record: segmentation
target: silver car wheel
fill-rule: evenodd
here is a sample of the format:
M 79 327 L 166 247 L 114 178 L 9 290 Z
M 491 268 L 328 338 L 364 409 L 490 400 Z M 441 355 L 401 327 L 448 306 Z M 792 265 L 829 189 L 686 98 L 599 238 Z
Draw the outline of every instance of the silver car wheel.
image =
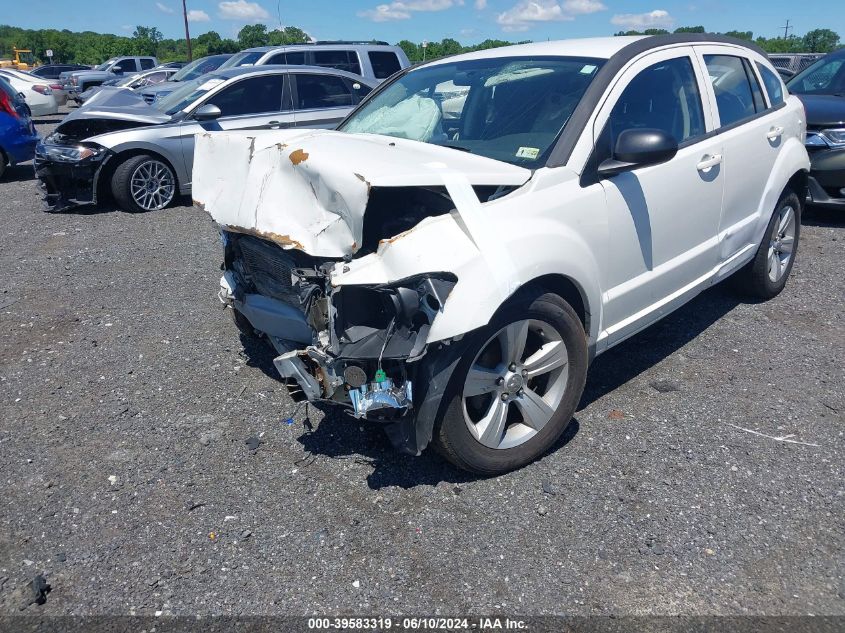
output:
M 161 161 L 155 160 L 149 160 L 139 164 L 131 175 L 130 182 L 130 191 L 133 199 L 138 206 L 145 210 L 155 210 L 164 208 L 171 202 L 175 194 L 175 179 L 169 167 Z
M 784 206 L 780 211 L 779 216 L 773 227 L 768 254 L 768 274 L 771 282 L 778 282 L 785 274 L 793 254 L 796 229 L 796 215 L 794 209 L 790 206 Z
M 464 383 L 462 398 L 464 419 L 473 437 L 484 446 L 495 449 L 507 449 L 521 445 L 537 435 L 551 419 L 565 395 L 569 370 L 569 360 L 566 346 L 557 330 L 551 324 L 535 319 L 528 319 L 512 323 L 502 328 L 485 343 L 471 364 Z

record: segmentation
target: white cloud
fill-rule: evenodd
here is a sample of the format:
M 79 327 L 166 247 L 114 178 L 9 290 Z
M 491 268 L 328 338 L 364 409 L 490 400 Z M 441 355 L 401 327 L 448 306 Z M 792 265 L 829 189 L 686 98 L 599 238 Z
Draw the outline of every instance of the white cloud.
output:
M 574 19 L 571 15 L 566 13 L 556 0 L 520 0 L 513 8 L 497 15 L 497 22 L 504 31 L 525 31 L 539 22 L 570 21 Z
M 487 0 L 475 0 L 474 5 L 477 10 L 483 10 L 487 8 Z
M 267 20 L 271 17 L 267 10 L 257 3 L 244 0 L 235 0 L 231 1 L 223 1 L 218 3 L 219 15 L 222 19 L 249 21 L 256 21 Z
M 174 13 L 174 9 L 168 6 L 163 4 L 160 2 L 156 2 L 155 4 L 156 6 L 161 12 L 169 14 L 173 14 Z
M 445 10 L 457 5 L 463 5 L 464 0 L 396 0 L 387 4 L 378 5 L 372 9 L 358 12 L 358 16 L 377 22 L 382 22 L 407 19 L 411 18 L 413 12 L 432 12 Z
M 620 14 L 614 15 L 611 19 L 611 23 L 618 26 L 624 27 L 629 30 L 641 30 L 651 28 L 668 28 L 674 24 L 674 19 L 666 10 L 655 10 L 650 12 L 639 14 Z
M 566 13 L 573 15 L 589 14 L 607 10 L 607 7 L 601 2 L 597 0 L 566 0 L 562 3 L 562 7 Z
M 205 11 L 201 10 L 189 10 L 187 16 L 188 22 L 206 22 L 210 21 L 210 17 Z

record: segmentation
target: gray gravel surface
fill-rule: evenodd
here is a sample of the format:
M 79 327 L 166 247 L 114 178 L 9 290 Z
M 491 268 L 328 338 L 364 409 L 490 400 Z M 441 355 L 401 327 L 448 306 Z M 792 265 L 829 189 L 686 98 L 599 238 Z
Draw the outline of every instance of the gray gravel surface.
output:
M 746 303 L 724 288 L 712 289 L 660 323 L 595 361 L 577 418 L 553 453 L 517 472 L 489 480 L 467 477 L 428 452 L 418 459 L 397 455 L 378 429 L 312 410 L 310 431 L 300 416 L 292 427 L 283 423 L 295 407 L 273 373 L 270 353 L 244 345 L 216 298 L 221 250 L 212 220 L 189 205 L 141 215 L 106 207 L 61 214 L 43 213 L 29 164 L 11 170 L 0 184 L 0 482 L 0 611 L 45 614 L 263 614 L 507 612 L 525 614 L 845 614 L 845 491 L 843 419 L 845 412 L 845 284 L 843 280 L 844 222 L 833 217 L 807 218 L 796 268 L 784 294 L 765 304 Z M 51 588 L 43 605 L 32 602 L 25 586 L 41 573 Z M 43 134 L 59 119 L 38 122 Z

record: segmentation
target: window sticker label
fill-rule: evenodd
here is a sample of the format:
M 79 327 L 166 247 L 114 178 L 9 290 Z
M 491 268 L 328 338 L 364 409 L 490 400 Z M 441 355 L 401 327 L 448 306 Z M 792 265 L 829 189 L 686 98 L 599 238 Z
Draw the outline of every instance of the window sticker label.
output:
M 520 158 L 535 159 L 539 156 L 540 151 L 539 148 L 525 147 L 520 147 L 516 153 L 516 156 Z
M 588 64 L 589 65 L 584 65 L 580 71 L 583 74 L 589 74 L 593 73 L 596 69 L 596 65 L 592 65 Z

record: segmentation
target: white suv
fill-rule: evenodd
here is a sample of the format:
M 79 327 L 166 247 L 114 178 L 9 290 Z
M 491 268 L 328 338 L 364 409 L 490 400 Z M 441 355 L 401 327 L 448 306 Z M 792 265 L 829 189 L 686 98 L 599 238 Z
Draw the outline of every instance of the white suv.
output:
M 568 426 L 583 391 L 590 360 L 671 312 L 708 287 L 732 275 L 751 293 L 767 299 L 782 291 L 795 259 L 808 171 L 803 108 L 797 98 L 787 95 L 763 52 L 747 43 L 717 36 L 677 35 L 642 38 L 619 37 L 528 44 L 455 56 L 410 69 L 378 88 L 334 131 L 224 132 L 204 134 L 197 139 L 193 189 L 195 200 L 221 225 L 225 252 L 221 294 L 245 335 L 263 335 L 279 353 L 274 365 L 309 400 L 347 405 L 355 416 L 379 421 L 396 447 L 416 455 L 431 441 L 458 466 L 486 475 L 514 469 L 542 455 Z

